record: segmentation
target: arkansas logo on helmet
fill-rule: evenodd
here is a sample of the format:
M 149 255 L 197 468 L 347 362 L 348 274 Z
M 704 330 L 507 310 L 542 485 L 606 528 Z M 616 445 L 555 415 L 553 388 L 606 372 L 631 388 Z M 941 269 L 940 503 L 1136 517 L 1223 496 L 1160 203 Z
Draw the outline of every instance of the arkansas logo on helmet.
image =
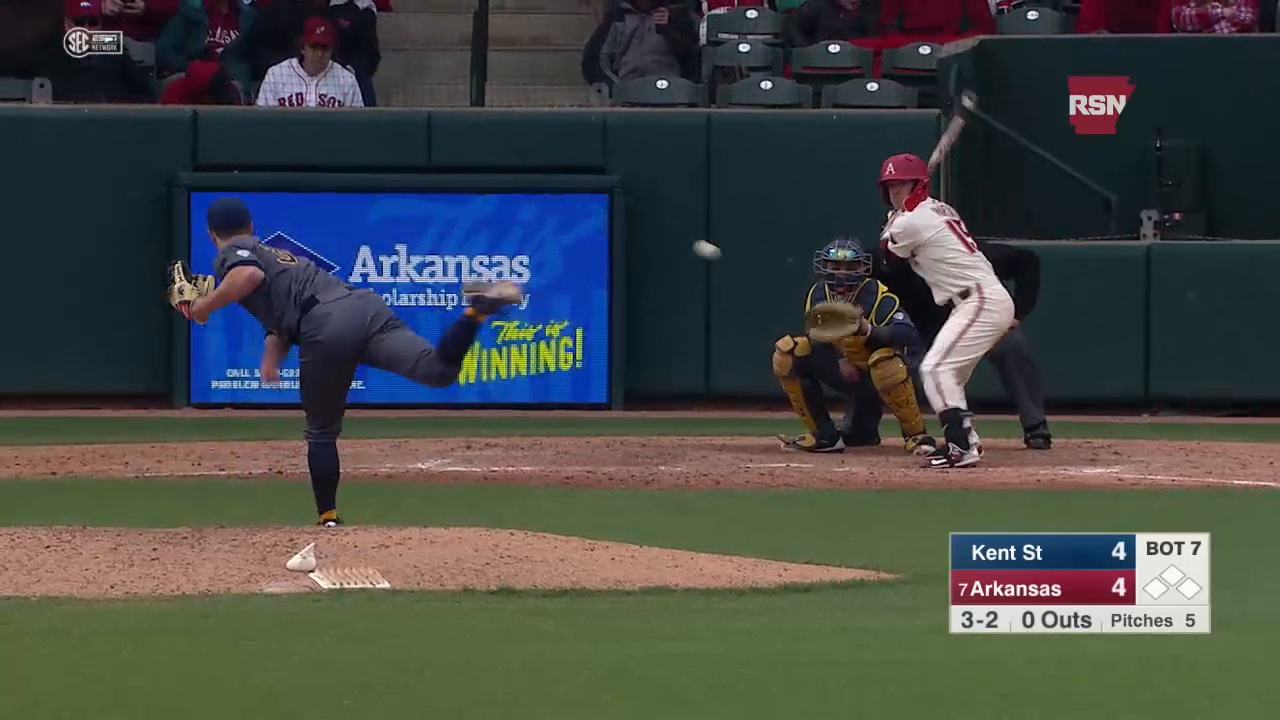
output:
M 930 179 L 926 163 L 919 156 L 908 153 L 901 153 L 889 157 L 882 164 L 878 182 L 880 186 L 882 197 L 886 205 L 891 205 L 886 182 L 911 180 L 918 181 L 910 199 L 914 199 L 907 209 L 912 209 L 924 197 L 928 195 Z

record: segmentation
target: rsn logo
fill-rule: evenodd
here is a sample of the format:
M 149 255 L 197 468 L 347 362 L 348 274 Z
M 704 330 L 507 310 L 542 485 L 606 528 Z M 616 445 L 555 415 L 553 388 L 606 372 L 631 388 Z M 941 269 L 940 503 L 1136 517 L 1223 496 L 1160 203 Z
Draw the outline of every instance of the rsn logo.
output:
M 1116 134 L 1116 124 L 1136 86 L 1129 84 L 1130 78 L 1126 76 L 1077 76 L 1068 78 L 1069 104 L 1069 120 L 1077 134 Z

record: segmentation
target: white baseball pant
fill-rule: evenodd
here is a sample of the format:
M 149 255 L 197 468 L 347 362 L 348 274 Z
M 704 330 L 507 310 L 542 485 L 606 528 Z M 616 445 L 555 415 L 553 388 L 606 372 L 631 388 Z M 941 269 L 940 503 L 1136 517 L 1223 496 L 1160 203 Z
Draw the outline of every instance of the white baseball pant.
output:
M 925 393 L 935 414 L 953 408 L 968 410 L 965 387 L 978 363 L 1006 333 L 1012 325 L 1014 314 L 1013 300 L 1006 288 L 997 282 L 979 285 L 970 290 L 967 297 L 960 299 L 938 333 L 922 361 L 919 370 Z

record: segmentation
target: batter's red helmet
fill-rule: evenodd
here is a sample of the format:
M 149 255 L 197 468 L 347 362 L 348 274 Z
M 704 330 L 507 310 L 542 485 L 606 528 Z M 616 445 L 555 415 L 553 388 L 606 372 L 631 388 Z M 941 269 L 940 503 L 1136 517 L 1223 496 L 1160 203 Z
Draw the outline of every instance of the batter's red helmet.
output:
M 922 194 L 927 194 L 930 177 L 926 164 L 919 156 L 908 153 L 901 153 L 889 157 L 882 164 L 878 182 L 880 186 L 883 200 L 886 204 L 890 204 L 888 193 L 884 183 L 895 180 L 915 180 L 924 185 Z M 922 189 L 917 185 L 917 192 Z

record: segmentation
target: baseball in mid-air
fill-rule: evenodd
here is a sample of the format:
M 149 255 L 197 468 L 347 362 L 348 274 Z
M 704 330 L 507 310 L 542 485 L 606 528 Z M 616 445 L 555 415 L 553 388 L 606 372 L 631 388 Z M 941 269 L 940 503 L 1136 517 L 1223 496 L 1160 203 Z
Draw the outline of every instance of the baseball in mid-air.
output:
M 705 240 L 699 240 L 694 243 L 693 248 L 695 254 L 704 259 L 709 260 L 714 260 L 719 258 L 722 253 L 719 247 Z

